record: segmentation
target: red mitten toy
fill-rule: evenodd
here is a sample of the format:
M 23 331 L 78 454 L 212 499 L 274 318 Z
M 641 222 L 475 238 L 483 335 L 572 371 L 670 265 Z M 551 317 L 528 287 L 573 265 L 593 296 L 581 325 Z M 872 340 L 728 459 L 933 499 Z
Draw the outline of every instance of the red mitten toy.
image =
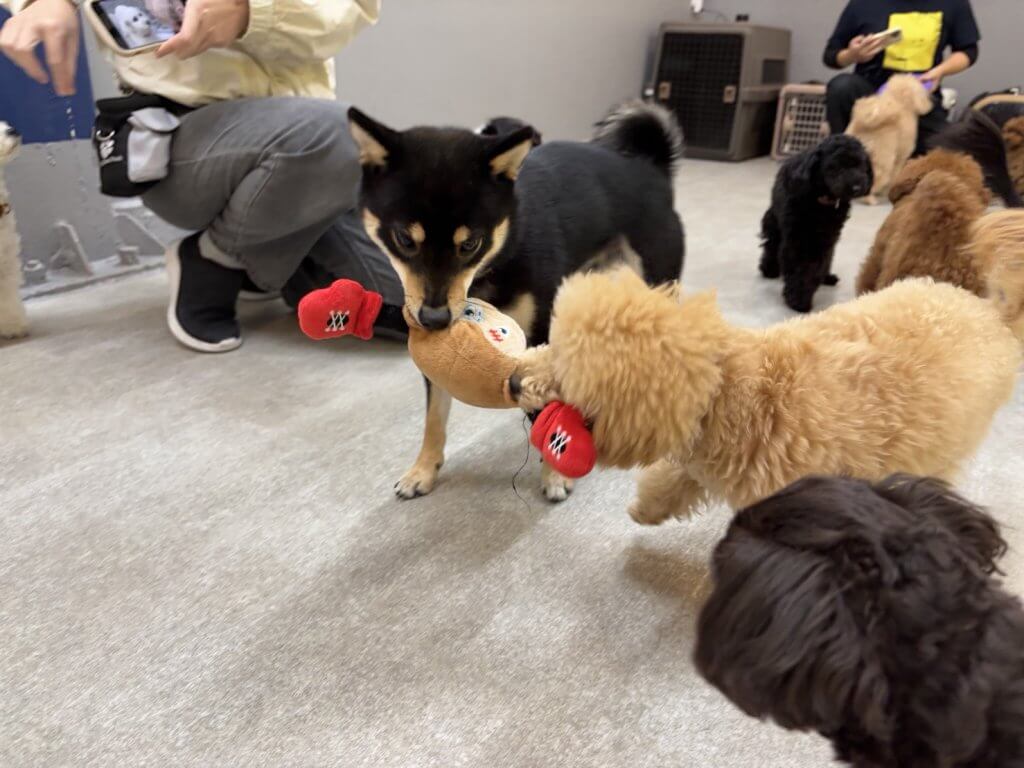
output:
M 543 460 L 553 469 L 565 477 L 574 478 L 582 477 L 592 470 L 596 461 L 596 452 L 591 435 L 580 412 L 576 408 L 556 401 L 548 404 L 535 420 L 531 432 L 531 443 L 541 452 Z
M 301 330 L 312 339 L 321 340 L 352 334 L 361 339 L 368 340 L 373 336 L 373 325 L 384 303 L 381 294 L 364 289 L 358 282 L 341 278 L 326 288 L 313 291 L 302 298 L 298 306 L 298 317 Z

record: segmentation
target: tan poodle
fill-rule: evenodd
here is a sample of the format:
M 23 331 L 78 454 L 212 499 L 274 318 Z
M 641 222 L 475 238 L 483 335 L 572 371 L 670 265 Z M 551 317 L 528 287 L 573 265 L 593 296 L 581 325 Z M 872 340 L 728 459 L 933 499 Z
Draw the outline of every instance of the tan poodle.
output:
M 735 328 L 721 317 L 713 293 L 682 299 L 670 288 L 652 289 L 631 272 L 570 276 L 556 298 L 549 345 L 527 350 L 509 387 L 525 410 L 534 411 L 555 398 L 576 405 L 591 423 L 599 462 L 619 467 L 646 466 L 630 514 L 640 523 L 654 524 L 691 514 L 702 501 L 717 499 L 740 509 L 808 474 L 836 474 L 878 480 L 896 471 L 950 478 L 982 441 L 997 410 L 1011 396 L 1022 358 L 1020 345 L 991 303 L 953 286 L 924 279 L 904 280 L 886 290 L 763 330 Z
M 969 155 L 937 149 L 908 163 L 896 178 L 888 196 L 895 206 L 878 232 L 857 279 L 856 290 L 858 295 L 884 288 L 901 278 L 917 276 L 954 284 L 980 295 L 983 285 L 982 277 L 965 249 L 971 226 L 984 213 L 991 200 L 981 167 Z
M 929 113 L 934 107 L 930 94 L 914 75 L 893 75 L 881 93 L 859 99 L 854 105 L 850 122 L 846 133 L 857 137 L 865 146 L 871 159 L 874 173 L 874 185 L 870 195 L 864 199 L 870 204 L 877 204 L 877 196 L 886 190 L 895 176 L 911 156 L 916 145 L 919 117 Z
M 1007 121 L 1003 128 L 1003 134 L 1007 148 L 1010 174 L 1017 192 L 1024 196 L 1024 115 Z
M 991 213 L 981 218 L 972 226 L 966 251 L 971 263 L 977 265 L 977 272 L 985 277 L 982 293 L 993 301 L 1005 321 L 1018 338 L 1024 341 L 1024 209 L 1010 209 Z

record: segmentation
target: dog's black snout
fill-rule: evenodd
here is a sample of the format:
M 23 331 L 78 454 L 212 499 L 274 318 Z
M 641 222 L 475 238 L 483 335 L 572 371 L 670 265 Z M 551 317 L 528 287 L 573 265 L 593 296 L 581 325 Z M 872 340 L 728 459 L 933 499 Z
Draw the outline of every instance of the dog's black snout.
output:
M 6 131 L 6 135 L 12 137 L 18 137 L 19 135 L 16 129 L 10 126 L 7 126 Z
M 509 393 L 513 400 L 518 400 L 522 390 L 521 383 L 522 385 L 521 378 L 518 374 L 512 374 L 508 383 Z
M 432 307 L 424 305 L 419 309 L 418 318 L 420 323 L 426 330 L 442 330 L 446 328 L 450 325 L 452 318 L 451 311 L 447 306 L 437 307 Z

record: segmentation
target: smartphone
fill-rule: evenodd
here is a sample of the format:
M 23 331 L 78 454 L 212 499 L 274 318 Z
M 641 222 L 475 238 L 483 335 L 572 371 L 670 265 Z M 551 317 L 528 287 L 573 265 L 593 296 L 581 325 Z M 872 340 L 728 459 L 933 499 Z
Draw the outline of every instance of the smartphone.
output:
M 120 55 L 132 56 L 154 50 L 179 31 L 184 7 L 184 0 L 87 0 L 84 7 L 92 25 L 105 44 Z
M 894 27 L 885 31 L 871 35 L 869 38 L 872 42 L 881 40 L 886 48 L 902 41 L 903 37 L 902 29 L 898 27 Z

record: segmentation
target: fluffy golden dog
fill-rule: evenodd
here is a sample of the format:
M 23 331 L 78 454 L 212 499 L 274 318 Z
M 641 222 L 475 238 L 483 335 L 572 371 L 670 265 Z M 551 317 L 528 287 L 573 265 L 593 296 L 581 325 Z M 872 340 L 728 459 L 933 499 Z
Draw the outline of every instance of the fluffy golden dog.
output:
M 965 249 L 972 224 L 983 215 L 991 200 L 981 167 L 969 155 L 937 149 L 906 164 L 891 187 L 889 196 L 894 208 L 881 227 L 857 278 L 856 291 L 858 295 L 883 288 L 905 277 L 931 277 L 938 281 L 948 282 L 980 295 L 984 282 L 974 261 Z
M 534 411 L 555 398 L 579 407 L 591 423 L 599 462 L 620 467 L 645 466 L 630 514 L 640 523 L 654 524 L 690 514 L 703 500 L 719 499 L 739 509 L 808 474 L 852 475 L 875 481 L 899 471 L 950 478 L 982 441 L 998 408 L 1012 395 L 1022 348 L 991 303 L 961 289 L 926 279 L 907 280 L 843 305 L 762 330 L 736 328 L 722 319 L 713 293 L 679 299 L 677 289 L 652 289 L 630 272 L 570 276 L 556 298 L 549 344 L 527 351 L 508 387 L 525 411 Z
M 1024 340 L 1024 209 L 1010 209 L 989 214 L 976 221 L 972 227 L 966 251 L 971 263 L 977 265 L 978 273 L 984 276 L 983 293 L 993 301 L 1004 320 L 1019 339 Z
M 1007 147 L 1009 168 L 1012 180 L 1017 191 L 1024 197 L 1024 115 L 1007 121 L 1003 128 L 1003 135 Z
M 930 94 L 914 75 L 893 75 L 881 93 L 859 99 L 853 107 L 851 120 L 846 133 L 857 137 L 865 146 L 871 159 L 874 173 L 874 187 L 865 202 L 876 204 L 878 195 L 886 190 L 895 176 L 911 156 L 916 145 L 919 117 L 929 113 L 934 107 Z

